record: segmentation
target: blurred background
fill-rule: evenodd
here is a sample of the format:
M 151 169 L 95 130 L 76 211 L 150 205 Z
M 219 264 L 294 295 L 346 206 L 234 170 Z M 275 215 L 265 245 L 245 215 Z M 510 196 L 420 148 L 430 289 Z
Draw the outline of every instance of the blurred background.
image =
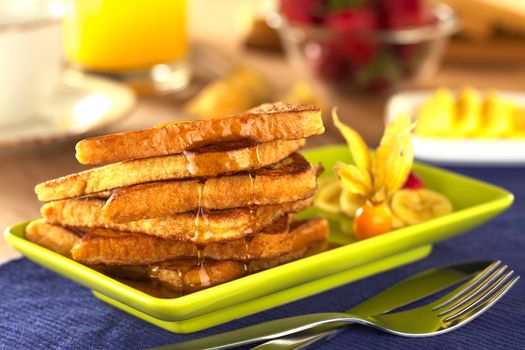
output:
M 505 158 L 510 165 L 525 163 L 525 2 L 513 0 L 219 0 L 126 0 L 0 0 L 0 209 L 0 228 L 38 215 L 38 205 L 32 189 L 36 183 L 81 170 L 74 157 L 74 142 L 87 136 L 150 127 L 164 122 L 218 117 L 246 110 L 261 103 L 282 100 L 286 102 L 321 105 L 326 118 L 327 134 L 312 140 L 309 147 L 343 141 L 329 119 L 331 107 L 337 106 L 342 119 L 361 133 L 371 147 L 377 145 L 386 121 L 402 112 L 420 120 L 417 130 L 416 157 L 440 163 L 481 164 Z M 4 244 L 0 244 L 0 257 L 14 254 Z

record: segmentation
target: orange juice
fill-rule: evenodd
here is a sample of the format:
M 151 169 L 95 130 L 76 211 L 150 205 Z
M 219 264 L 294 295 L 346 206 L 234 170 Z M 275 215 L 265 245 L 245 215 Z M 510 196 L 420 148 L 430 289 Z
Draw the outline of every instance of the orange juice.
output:
M 160 63 L 177 61 L 185 57 L 187 50 L 186 17 L 186 0 L 70 0 L 68 11 L 63 24 L 63 36 L 65 53 L 70 62 L 85 68 L 103 71 L 118 71 L 146 69 L 151 66 Z

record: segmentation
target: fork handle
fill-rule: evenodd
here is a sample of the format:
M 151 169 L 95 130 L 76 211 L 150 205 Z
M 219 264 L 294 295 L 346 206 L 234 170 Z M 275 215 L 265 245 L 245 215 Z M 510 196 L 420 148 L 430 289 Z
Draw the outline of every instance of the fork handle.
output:
M 257 342 L 281 337 L 313 328 L 318 326 L 330 324 L 344 324 L 357 321 L 352 315 L 344 313 L 315 313 L 311 314 L 291 317 L 265 322 L 233 331 L 212 336 L 180 343 L 160 347 L 154 349 L 161 350 L 181 350 L 186 349 L 190 350 L 207 349 L 225 349 Z
M 321 331 L 321 327 L 314 328 L 311 330 L 297 333 L 279 338 L 270 340 L 250 349 L 254 350 L 297 350 L 304 349 L 322 340 L 330 340 L 338 334 L 342 332 L 343 328 L 331 325 L 327 330 Z

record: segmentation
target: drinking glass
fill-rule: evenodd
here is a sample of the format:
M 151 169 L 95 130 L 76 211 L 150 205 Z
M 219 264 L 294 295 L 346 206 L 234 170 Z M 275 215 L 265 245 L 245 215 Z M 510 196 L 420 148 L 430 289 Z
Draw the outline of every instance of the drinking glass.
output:
M 187 62 L 188 42 L 186 27 L 186 0 L 68 0 L 66 14 L 63 23 L 63 40 L 65 55 L 71 65 L 87 71 L 101 73 L 124 81 L 141 93 L 176 91 L 185 88 L 189 81 L 190 73 Z

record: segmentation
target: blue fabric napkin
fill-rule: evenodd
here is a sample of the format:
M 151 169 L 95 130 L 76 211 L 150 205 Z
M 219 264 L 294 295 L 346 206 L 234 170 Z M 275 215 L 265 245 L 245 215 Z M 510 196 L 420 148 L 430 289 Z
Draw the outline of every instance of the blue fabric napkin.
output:
M 503 168 L 485 169 L 465 168 L 454 170 L 507 188 L 517 196 L 512 208 L 489 223 L 466 234 L 435 245 L 432 254 L 424 260 L 390 271 L 308 298 L 190 335 L 177 335 L 158 328 L 112 307 L 93 297 L 90 290 L 40 267 L 25 259 L 20 259 L 0 266 L 0 349 L 98 349 L 138 349 L 166 344 L 231 330 L 272 319 L 306 313 L 344 310 L 408 276 L 428 268 L 466 259 L 500 259 L 525 277 L 525 168 Z M 352 327 L 333 339 L 318 345 L 319 349 L 502 349 L 525 349 L 525 278 L 523 278 L 507 295 L 490 310 L 464 327 L 447 334 L 429 338 L 404 338 L 390 335 L 362 326 Z

